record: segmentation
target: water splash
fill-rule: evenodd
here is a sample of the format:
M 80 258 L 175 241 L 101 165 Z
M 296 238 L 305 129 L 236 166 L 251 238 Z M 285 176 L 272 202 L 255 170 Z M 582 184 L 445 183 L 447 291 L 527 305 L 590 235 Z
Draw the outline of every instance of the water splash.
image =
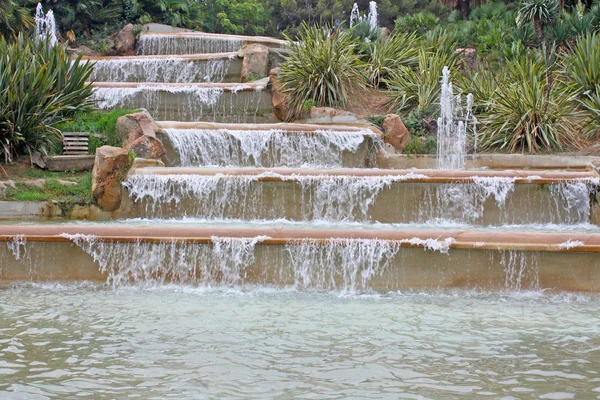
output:
M 191 54 L 220 53 L 235 52 L 240 50 L 243 44 L 242 40 L 235 38 L 227 37 L 179 35 L 151 34 L 144 34 L 139 37 L 137 50 L 139 55 L 176 55 Z
M 213 87 L 181 86 L 160 85 L 156 86 L 140 85 L 132 88 L 128 87 L 105 88 L 105 87 L 94 88 L 93 98 L 99 108 L 107 109 L 119 106 L 123 106 L 137 97 L 141 97 L 143 102 L 147 103 L 150 109 L 160 106 L 160 94 L 163 92 L 173 94 L 184 94 L 191 98 L 194 103 L 198 103 L 205 107 L 214 107 L 224 92 L 222 88 Z M 189 102 L 184 101 L 189 108 Z
M 560 244 L 559 243 L 559 248 L 562 249 L 570 249 L 583 246 L 586 244 L 582 241 L 569 239 L 568 240 Z
M 201 60 L 195 61 L 178 58 L 163 59 L 157 58 L 144 59 L 124 59 L 94 60 L 95 68 L 89 80 L 95 81 L 116 82 L 157 82 L 180 83 L 203 82 L 220 82 L 224 80 L 231 63 L 230 59 Z
M 35 37 L 42 41 L 48 40 L 52 46 L 58 44 L 56 24 L 54 15 L 52 10 L 49 10 L 45 16 L 43 12 L 43 7 L 41 3 L 37 4 L 34 20 L 36 25 L 35 32 Z
M 476 120 L 472 114 L 473 98 L 472 94 L 467 95 L 466 111 L 463 113 L 460 95 L 455 96 L 453 92 L 453 87 L 450 81 L 450 72 L 448 67 L 444 67 L 441 83 L 440 108 L 440 117 L 438 118 L 437 139 L 437 168 L 442 169 L 464 169 L 466 164 L 467 140 L 467 131 L 470 121 L 472 124 L 475 133 Z
M 308 166 L 331 167 L 342 166 L 342 156 L 344 152 L 356 153 L 367 135 L 371 140 L 376 140 L 376 136 L 369 131 L 359 132 L 347 132 L 320 130 L 313 133 L 290 133 L 280 130 L 236 130 L 214 129 L 166 129 L 169 140 L 174 149 L 179 154 L 179 166 L 239 166 L 272 167 L 282 166 L 291 167 L 304 167 Z

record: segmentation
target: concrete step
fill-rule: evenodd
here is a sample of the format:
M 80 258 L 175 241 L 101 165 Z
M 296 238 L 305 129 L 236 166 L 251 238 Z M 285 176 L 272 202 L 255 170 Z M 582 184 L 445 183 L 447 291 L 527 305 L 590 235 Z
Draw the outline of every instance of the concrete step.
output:
M 319 169 L 305 168 L 143 168 L 134 170 L 124 184 L 129 194 L 120 211 L 122 216 L 178 218 L 185 216 L 211 219 L 226 218 L 254 220 L 282 218 L 299 221 L 325 220 L 394 223 L 423 223 L 436 220 L 482 225 L 525 224 L 574 224 L 598 222 L 597 202 L 594 198 L 599 181 L 596 172 L 525 171 L 398 170 L 346 168 Z
M 416 230 L 346 229 L 293 229 L 277 226 L 254 228 L 241 225 L 236 227 L 169 226 L 91 225 L 11 225 L 0 227 L 0 242 L 6 242 L 8 246 L 0 246 L 0 282 L 21 281 L 70 281 L 75 280 L 108 281 L 114 284 L 171 282 L 192 285 L 236 285 L 253 284 L 283 286 L 293 286 L 299 289 L 396 290 L 411 288 L 442 288 L 455 287 L 492 290 L 539 290 L 600 291 L 600 238 L 599 234 L 483 231 L 472 231 L 445 229 Z

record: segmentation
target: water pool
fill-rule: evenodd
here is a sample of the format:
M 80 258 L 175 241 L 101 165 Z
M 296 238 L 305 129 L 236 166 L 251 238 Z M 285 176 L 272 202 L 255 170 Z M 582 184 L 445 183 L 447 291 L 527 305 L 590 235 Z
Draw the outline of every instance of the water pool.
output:
M 44 284 L 13 284 L 0 290 L 0 398 L 136 398 L 253 399 L 279 398 L 310 399 L 325 398 L 352 399 L 456 399 L 600 398 L 600 297 L 593 295 L 536 293 L 482 293 L 466 291 L 409 292 L 381 294 L 351 294 L 340 292 L 304 292 L 264 287 L 247 287 L 243 289 L 172 286 L 147 287 L 133 286 L 111 289 L 104 285 L 82 283 L 74 285 Z

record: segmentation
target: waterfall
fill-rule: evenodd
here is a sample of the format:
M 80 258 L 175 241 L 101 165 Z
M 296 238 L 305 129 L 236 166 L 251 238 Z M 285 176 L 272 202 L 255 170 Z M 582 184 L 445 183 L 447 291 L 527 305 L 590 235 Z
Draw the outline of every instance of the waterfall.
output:
M 177 83 L 206 82 L 220 82 L 224 80 L 231 63 L 231 59 L 219 59 L 199 61 L 194 61 L 181 58 L 162 59 L 158 58 L 144 59 L 122 59 L 94 60 L 95 68 L 89 80 L 95 81 L 116 82 L 154 82 Z
M 437 167 L 440 169 L 464 169 L 466 163 L 467 141 L 467 133 L 469 121 L 472 121 L 474 127 L 476 122 L 472 112 L 473 100 L 472 94 L 467 95 L 466 110 L 462 116 L 462 108 L 460 96 L 454 96 L 452 84 L 450 81 L 450 72 L 448 67 L 444 67 L 441 83 L 440 108 L 440 117 L 438 118 L 437 139 Z M 465 118 L 461 121 L 459 118 Z
M 108 283 L 115 287 L 136 283 L 151 286 L 162 285 L 166 283 L 208 286 L 242 286 L 248 281 L 254 283 L 282 285 L 290 285 L 297 289 L 338 290 L 349 292 L 369 290 L 372 280 L 388 273 L 403 244 L 421 246 L 426 251 L 434 251 L 447 254 L 454 239 L 448 238 L 443 240 L 414 238 L 394 241 L 373 239 L 347 239 L 331 238 L 318 241 L 310 239 L 291 240 L 278 255 L 269 251 L 274 249 L 265 249 L 259 256 L 256 246 L 271 238 L 264 236 L 237 238 L 212 236 L 210 244 L 186 243 L 174 239 L 167 242 L 149 242 L 117 243 L 105 242 L 93 235 L 62 234 L 94 259 L 102 273 L 106 274 Z M 258 266 L 259 261 L 269 262 Z
M 350 132 L 325 130 L 303 133 L 290 133 L 280 130 L 236 130 L 214 129 L 166 129 L 169 140 L 180 159 L 179 165 L 184 167 L 193 166 L 240 166 L 273 167 L 281 166 L 296 167 L 312 166 L 327 167 L 338 167 L 342 165 L 342 152 L 356 152 L 367 136 L 375 140 L 375 135 L 370 131 Z
M 72 235 L 62 234 L 94 258 L 99 265 L 100 272 L 108 274 L 108 282 L 114 286 L 118 286 L 132 282 L 156 285 L 167 282 L 179 284 L 213 284 L 238 285 L 243 284 L 247 268 L 255 262 L 254 246 L 268 237 L 260 236 L 251 238 L 211 237 L 212 245 L 183 243 L 177 241 L 150 243 L 116 243 L 104 242 L 92 235 Z
M 222 87 L 211 87 L 192 85 L 188 86 L 158 85 L 141 85 L 134 87 L 96 87 L 92 97 L 99 108 L 108 109 L 119 107 L 129 109 L 145 108 L 156 119 L 166 119 L 182 121 L 214 120 L 225 119 L 229 122 L 245 122 L 254 121 L 261 106 L 262 88 L 258 87 L 253 91 L 241 91 L 249 86 L 241 85 L 231 88 L 227 93 Z
M 378 20 L 377 3 L 374 1 L 370 1 L 369 4 L 368 22 L 369 22 L 371 32 L 377 32 L 379 28 Z
M 392 199 L 395 206 L 384 214 L 393 221 L 411 223 L 451 222 L 456 223 L 483 223 L 485 214 L 491 216 L 495 224 L 537 223 L 568 224 L 589 223 L 589 194 L 596 186 L 595 182 L 582 181 L 552 184 L 545 190 L 540 190 L 538 185 L 515 184 L 513 178 L 491 177 L 473 177 L 473 183 L 455 184 L 429 184 L 405 182 L 417 178 L 425 178 L 415 174 L 396 176 L 285 176 L 266 173 L 259 175 L 234 176 L 216 175 L 132 175 L 124 184 L 131 198 L 148 217 L 162 217 L 183 216 L 216 219 L 232 218 L 253 220 L 286 218 L 291 220 L 370 221 L 375 208 L 379 216 Z M 282 182 L 260 182 L 264 178 L 278 177 Z M 518 186 L 520 190 L 519 196 L 512 196 Z M 380 198 L 385 189 L 386 196 Z M 537 208 L 530 211 L 527 207 Z
M 142 34 L 138 41 L 138 55 L 173 55 L 192 54 L 236 52 L 240 50 L 243 44 L 242 40 L 235 38 L 214 36 L 194 35 L 181 35 L 175 34 L 171 35 L 161 34 Z
M 44 17 L 43 11 L 43 7 L 41 3 L 37 4 L 34 20 L 36 25 L 35 32 L 35 37 L 41 40 L 49 40 L 51 45 L 55 45 L 58 43 L 57 34 L 56 24 L 54 15 L 52 10 L 49 10 Z

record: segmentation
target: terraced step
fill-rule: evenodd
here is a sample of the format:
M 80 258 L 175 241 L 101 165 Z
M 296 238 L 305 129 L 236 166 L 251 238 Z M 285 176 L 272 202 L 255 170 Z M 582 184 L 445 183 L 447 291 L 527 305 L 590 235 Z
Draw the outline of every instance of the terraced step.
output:
M 99 107 L 104 109 L 123 108 L 133 109 L 146 108 L 155 119 L 164 120 L 195 121 L 205 120 L 225 122 L 270 122 L 275 118 L 272 112 L 271 93 L 265 90 L 269 79 L 242 84 L 236 83 L 167 83 L 145 82 L 93 82 L 95 88 L 93 97 Z
M 250 228 L 242 225 L 224 228 L 193 226 L 133 226 L 129 225 L 49 225 L 3 226 L 0 232 L 0 242 L 6 242 L 8 246 L 0 246 L 0 282 L 20 280 L 35 281 L 106 280 L 115 285 L 134 282 L 154 284 L 168 282 L 197 285 L 233 285 L 256 284 L 315 289 L 378 290 L 397 290 L 409 288 L 454 287 L 503 290 L 545 289 L 581 291 L 600 291 L 600 235 L 596 234 L 446 230 L 287 229 L 276 225 L 263 228 Z
M 124 184 L 129 195 L 120 212 L 124 216 L 178 218 L 186 216 L 213 219 L 228 218 L 254 220 L 283 218 L 300 221 L 324 220 L 331 221 L 354 221 L 392 223 L 423 223 L 436 220 L 485 225 L 522 224 L 570 224 L 596 222 L 596 200 L 592 201 L 599 182 L 597 174 L 593 171 L 573 172 L 541 171 L 534 174 L 527 171 L 402 170 L 364 169 L 258 168 L 144 168 L 133 171 Z
M 281 166 L 304 167 L 374 167 L 374 159 L 382 141 L 382 133 L 376 129 L 366 126 L 313 125 L 284 123 L 270 124 L 235 124 L 159 122 L 164 131 L 159 131 L 159 135 L 167 150 L 168 166 L 231 166 L 270 167 Z
M 278 48 L 285 45 L 285 41 L 269 37 L 217 34 L 198 32 L 186 32 L 168 33 L 156 32 L 154 33 L 144 33 L 140 35 L 137 44 L 137 50 L 139 55 L 165 55 L 188 54 L 211 53 L 221 53 L 239 51 L 244 45 L 255 43 L 264 45 L 270 47 Z
M 223 53 L 180 55 L 127 56 L 113 57 L 84 57 L 83 61 L 94 62 L 95 68 L 89 80 L 104 82 L 155 82 L 178 83 L 211 82 L 240 82 L 242 62 L 238 52 Z

